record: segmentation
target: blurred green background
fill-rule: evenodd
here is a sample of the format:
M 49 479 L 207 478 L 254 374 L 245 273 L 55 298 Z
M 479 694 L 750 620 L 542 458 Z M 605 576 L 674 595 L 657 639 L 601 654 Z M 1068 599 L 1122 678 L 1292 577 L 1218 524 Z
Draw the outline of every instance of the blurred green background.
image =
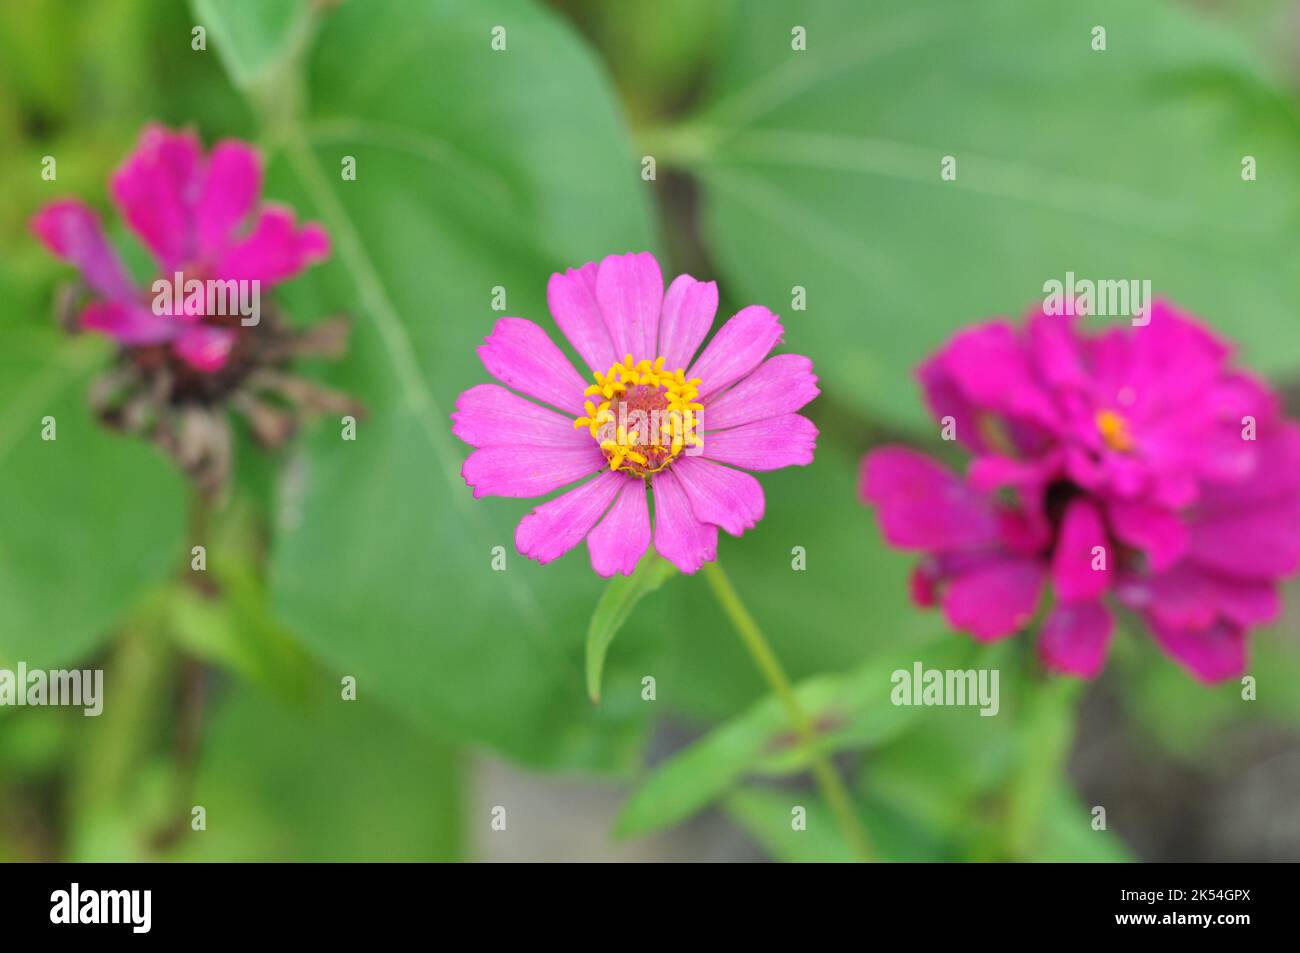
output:
M 13 0 L 0 10 L 0 666 L 105 668 L 106 712 L 0 708 L 0 857 L 7 859 L 847 859 L 847 854 L 750 662 L 700 579 L 675 578 L 640 604 L 611 647 L 600 706 L 585 697 L 582 649 L 601 588 L 582 549 L 545 568 L 515 554 L 512 528 L 531 503 L 471 499 L 447 416 L 460 390 L 486 379 L 473 350 L 494 323 L 493 288 L 506 288 L 509 313 L 545 323 L 548 274 L 617 251 L 652 249 L 666 270 L 719 281 L 723 316 L 754 302 L 783 314 L 787 349 L 812 356 L 824 391 L 808 411 L 823 432 L 812 467 L 764 475 L 768 516 L 740 541 L 724 537 L 719 556 L 819 717 L 882 859 L 1300 859 L 1300 642 L 1294 613 L 1252 641 L 1258 700 L 1196 684 L 1137 631 L 1120 633 L 1105 675 L 1092 685 L 1040 683 L 1027 638 L 980 651 L 907 602 L 908 555 L 887 550 L 854 488 L 860 455 L 882 439 L 902 439 L 943 452 L 914 387 L 912 368 L 959 326 L 995 314 L 1019 314 L 1063 274 L 1140 277 L 1241 344 L 1243 359 L 1290 389 L 1300 382 L 1300 9 L 1291 2 L 825 0 L 821 2 L 523 0 Z M 100 430 L 86 406 L 86 387 L 112 356 L 106 340 L 66 336 L 51 317 L 56 288 L 72 276 L 28 235 L 26 220 L 47 200 L 76 195 L 108 213 L 106 179 L 151 120 L 259 142 L 269 159 L 266 195 L 323 222 L 335 238 L 332 260 L 281 290 L 296 322 L 351 313 L 356 329 L 345 361 L 302 369 L 360 397 L 371 410 L 355 443 L 343 443 L 328 420 L 276 455 L 261 454 L 242 433 L 233 488 L 206 535 L 211 587 L 189 585 L 189 487 L 153 447 Z M 910 661 L 1003 669 L 1002 713 L 890 707 L 887 672 Z M 808 831 L 790 831 L 792 804 L 808 807 Z M 115 240 L 138 262 L 131 239 L 111 213 Z M 957 181 L 939 180 L 942 156 L 957 157 Z M 57 416 L 58 441 L 40 441 L 44 415 Z M 507 571 L 491 571 L 492 547 L 507 548 Z M 57 158 L 57 182 L 41 179 L 42 157 Z M 357 701 L 340 700 L 342 677 L 356 678 Z M 342 156 L 356 157 L 356 181 L 341 180 Z M 207 830 L 190 829 L 192 806 L 205 807 Z M 1240 177 L 1245 155 L 1257 159 L 1257 181 Z M 1106 807 L 1107 831 L 1092 829 L 1093 807 Z M 1094 26 L 1106 27 L 1106 51 L 1091 49 Z

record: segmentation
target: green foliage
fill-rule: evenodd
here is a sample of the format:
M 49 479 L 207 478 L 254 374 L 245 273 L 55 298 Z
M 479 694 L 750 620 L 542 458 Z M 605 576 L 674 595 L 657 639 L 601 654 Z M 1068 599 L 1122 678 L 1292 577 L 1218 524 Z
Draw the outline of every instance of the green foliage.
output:
M 195 831 L 186 826 L 169 857 L 176 860 L 313 861 L 408 861 L 453 860 L 462 857 L 464 820 L 462 761 L 443 744 L 365 701 L 347 702 L 334 698 L 310 709 L 286 708 L 250 691 L 244 690 L 223 700 L 205 743 L 209 747 L 191 791 L 192 803 L 205 807 L 207 830 Z
M 93 723 L 74 712 L 0 712 L 0 857 L 7 859 L 452 859 L 464 856 L 466 750 L 486 748 L 538 769 L 635 774 L 651 715 L 698 727 L 700 738 L 645 773 L 617 821 L 624 837 L 658 831 L 716 805 L 778 860 L 851 860 L 830 811 L 807 781 L 808 757 L 705 586 L 650 554 L 633 577 L 601 582 L 581 549 L 543 568 L 514 552 L 513 527 L 534 501 L 472 500 L 448 419 L 458 392 L 487 379 L 473 352 L 498 317 L 492 295 L 555 334 L 544 297 L 548 274 L 614 252 L 647 249 L 720 285 L 720 320 L 747 303 L 765 303 L 784 316 L 786 349 L 812 356 L 824 393 L 807 411 L 821 430 L 813 465 L 762 476 L 767 515 L 741 542 L 723 537 L 719 554 L 822 731 L 820 747 L 851 773 L 855 807 L 881 860 L 1126 860 L 1115 834 L 1096 831 L 1065 776 L 1079 686 L 1037 677 L 1027 636 L 991 649 L 957 637 L 925 641 L 937 620 L 908 603 L 909 557 L 888 549 L 856 495 L 861 453 L 890 435 L 925 433 L 912 367 L 970 320 L 1031 306 L 1050 277 L 1137 278 L 1223 328 L 1255 368 L 1282 375 L 1300 366 L 1295 319 L 1300 154 L 1295 106 L 1239 36 L 1171 1 L 1054 6 L 1009 0 L 847 0 L 626 3 L 444 0 L 147 0 L 127 5 L 28 0 L 0 10 L 0 617 L 0 665 L 105 665 L 115 703 Z M 94 424 L 85 392 L 112 357 L 105 340 L 67 337 L 49 318 L 55 284 L 71 276 L 31 241 L 25 222 L 44 201 L 73 194 L 106 209 L 105 179 L 149 120 L 257 140 L 268 154 L 266 195 L 326 224 L 335 245 L 330 262 L 276 292 L 298 323 L 349 313 L 353 340 L 339 365 L 303 368 L 365 403 L 354 443 L 325 419 L 279 455 L 262 454 L 241 438 L 234 501 L 215 510 L 205 586 L 189 577 L 184 481 L 157 451 Z M 1194 763 L 1250 720 L 1297 726 L 1300 659 L 1290 618 L 1254 640 L 1258 701 L 1243 701 L 1240 684 L 1202 687 L 1140 637 L 1119 639 L 1111 667 L 1127 715 L 1159 752 Z M 893 706 L 888 675 L 919 660 L 932 667 L 1000 667 L 1004 712 Z M 702 234 L 693 233 L 670 169 L 696 178 Z M 1234 21 L 1257 39 L 1272 22 L 1263 0 Z M 115 225 L 112 237 L 142 277 L 145 253 Z M 207 832 L 176 822 L 192 802 L 207 808 Z M 199 728 L 180 718 L 178 696 L 202 699 Z M 642 154 L 659 159 L 660 181 L 640 180 Z M 358 702 L 337 699 L 341 676 L 357 678 Z M 44 155 L 58 158 L 58 182 L 38 177 Z M 1259 181 L 1242 181 L 1242 156 L 1258 160 Z M 807 29 L 807 52 L 790 48 L 793 25 Z M 1107 25 L 1107 50 L 1091 49 L 1095 23 Z M 656 677 L 656 702 L 639 698 L 644 675 Z M 193 26 L 206 27 L 208 51 L 191 49 Z M 57 441 L 40 439 L 44 416 L 56 418 Z M 807 809 L 807 830 L 791 828 L 792 806 Z M 495 26 L 507 29 L 507 51 L 491 49 Z M 956 159 L 956 180 L 940 178 L 942 157 Z
M 617 821 L 617 833 L 626 836 L 642 835 L 683 821 L 724 794 L 749 771 L 785 775 L 808 767 L 807 751 L 798 743 L 781 700 L 769 695 L 740 716 L 722 724 L 654 770 L 630 797 Z M 888 653 L 844 674 L 822 676 L 799 683 L 794 692 L 819 734 L 818 750 L 830 752 L 877 745 L 897 734 L 921 712 L 920 708 L 891 703 L 891 673 L 920 659 L 927 667 L 960 667 L 971 654 L 970 644 L 954 637 L 941 642 Z
M 513 552 L 513 526 L 528 506 L 511 501 L 474 501 L 457 473 L 466 451 L 450 435 L 449 414 L 458 391 L 485 378 L 472 353 L 499 315 L 489 308 L 494 286 L 507 288 L 509 313 L 547 322 L 544 292 L 548 272 L 616 250 L 650 245 L 649 217 L 632 156 L 592 58 L 555 18 L 524 2 L 489 11 L 474 3 L 376 3 L 343 5 L 324 21 L 307 66 L 311 113 L 292 125 L 272 181 L 302 188 L 302 208 L 321 217 L 336 241 L 335 261 L 320 275 L 333 305 L 355 302 L 355 330 L 349 362 L 336 381 L 369 405 L 355 443 L 340 441 L 337 425 L 324 426 L 308 439 L 286 478 L 281 501 L 287 513 L 275 546 L 271 585 L 282 617 L 329 663 L 419 722 L 465 741 L 484 742 L 528 763 L 627 769 L 644 717 L 628 702 L 593 709 L 582 692 L 582 635 L 599 588 L 580 550 L 555 567 L 530 566 Z M 490 27 L 504 19 L 517 38 L 504 55 L 490 50 Z M 510 553 L 504 573 L 491 569 L 496 546 Z M 345 155 L 356 158 L 356 181 L 341 176 Z
M 858 3 L 815 0 L 794 11 L 778 0 L 735 4 L 709 91 L 690 118 L 650 142 L 650 151 L 699 175 L 705 189 L 706 236 L 732 292 L 779 307 L 796 285 L 807 288 L 807 312 L 793 320 L 830 388 L 883 419 L 916 426 L 924 420 L 911 369 L 959 326 L 996 314 L 1017 315 L 1043 298 L 1043 282 L 1066 277 L 1151 279 L 1153 290 L 1216 323 L 1242 344 L 1246 358 L 1267 372 L 1300 367 L 1300 338 L 1290 331 L 1300 279 L 1300 236 L 1295 227 L 1300 150 L 1297 115 L 1236 39 L 1170 3 L 1103 0 L 1085 5 L 907 0 Z M 806 27 L 808 51 L 791 50 L 791 23 Z M 1245 153 L 1258 160 L 1258 181 L 1241 179 Z M 1092 49 L 1092 27 L 1106 24 L 1107 50 Z M 956 158 L 956 180 L 939 177 L 944 156 Z
M 846 845 L 830 811 L 815 794 L 805 791 L 781 791 L 753 786 L 734 791 L 725 798 L 724 806 L 728 816 L 750 833 L 775 859 L 787 862 L 852 862 L 856 859 Z M 795 807 L 804 808 L 806 828 L 798 829 L 794 826 L 792 812 Z
M 793 678 L 843 670 L 934 631 L 934 617 L 917 612 L 908 599 L 909 557 L 889 549 L 880 537 L 873 514 L 858 502 L 858 468 L 867 437 L 837 429 L 833 406 L 825 396 L 812 403 L 808 412 L 822 428 L 815 460 L 811 466 L 761 475 L 767 508 L 763 520 L 739 541 L 722 536 L 718 556 Z M 699 720 L 733 717 L 767 690 L 705 585 L 691 582 L 657 596 L 656 611 L 663 619 L 662 638 L 671 640 L 670 669 L 658 681 L 659 697 Z M 787 340 L 798 342 L 808 331 L 798 318 L 788 322 Z
M 33 667 L 60 665 L 82 659 L 112 634 L 114 623 L 137 602 L 145 588 L 180 570 L 184 505 L 180 479 L 165 459 L 148 446 L 110 434 L 89 417 L 85 397 L 92 370 L 104 363 L 109 350 L 100 341 L 63 341 L 47 311 L 13 290 L 0 272 L 0 294 L 11 306 L 0 311 L 0 331 L 7 343 L 0 351 L 0 497 L 6 502 L 0 506 L 0 664 L 11 665 L 22 659 Z M 27 302 L 50 326 L 39 327 L 15 304 Z
M 597 603 L 588 627 L 586 657 L 587 690 L 594 703 L 600 701 L 601 677 L 607 651 L 613 639 L 643 598 L 656 590 L 676 573 L 676 567 L 650 550 L 643 558 L 630 577 L 617 576 L 609 582 Z
M 291 54 L 295 38 L 306 30 L 310 14 L 309 0 L 193 0 L 193 8 L 199 24 L 207 30 L 232 82 L 241 89 L 249 89 L 264 79 Z

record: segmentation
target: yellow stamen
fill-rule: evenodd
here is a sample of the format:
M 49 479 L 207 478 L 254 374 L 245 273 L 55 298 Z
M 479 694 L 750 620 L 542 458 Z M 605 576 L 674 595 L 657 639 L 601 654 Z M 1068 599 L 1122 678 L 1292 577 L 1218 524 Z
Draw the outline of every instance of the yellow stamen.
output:
M 1112 450 L 1123 453 L 1131 451 L 1135 445 L 1126 420 L 1122 415 L 1110 410 L 1102 410 L 1096 414 L 1096 425 L 1106 445 Z
M 594 383 L 586 388 L 584 395 L 600 401 L 584 400 L 585 414 L 573 420 L 575 429 L 587 428 L 606 456 L 611 470 L 623 469 L 635 475 L 646 476 L 664 469 L 688 447 L 703 446 L 696 416 L 705 406 L 698 400 L 701 378 L 687 379 L 685 369 L 665 369 L 665 357 L 638 360 L 630 353 L 605 372 L 593 372 Z

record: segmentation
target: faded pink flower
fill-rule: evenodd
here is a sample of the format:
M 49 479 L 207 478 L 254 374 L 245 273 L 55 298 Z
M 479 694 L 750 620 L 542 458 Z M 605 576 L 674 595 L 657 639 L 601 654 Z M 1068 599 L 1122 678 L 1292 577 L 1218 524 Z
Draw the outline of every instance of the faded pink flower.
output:
M 1000 320 L 960 332 L 919 370 L 931 408 L 975 456 L 964 480 L 914 450 L 894 447 L 872 451 L 864 462 L 862 496 L 876 506 L 888 542 L 927 554 L 914 576 L 913 596 L 921 606 L 941 603 L 950 624 L 983 640 L 1003 638 L 1025 627 L 1034 619 L 1049 581 L 1057 599 L 1043 622 L 1038 649 L 1048 667 L 1090 678 L 1102 668 L 1114 625 L 1109 598 L 1138 612 L 1162 648 L 1204 682 L 1237 676 L 1246 668 L 1246 630 L 1277 617 L 1279 581 L 1300 569 L 1300 427 L 1282 416 L 1278 399 L 1264 384 L 1229 366 L 1230 348 L 1208 330 L 1161 302 L 1153 304 L 1148 325 L 1083 336 L 1073 318 L 1034 313 L 1023 330 Z
M 521 318 L 500 318 L 478 353 L 489 373 L 506 386 L 481 384 L 459 395 L 452 432 L 475 448 L 461 470 L 475 496 L 536 497 L 579 483 L 526 515 L 516 529 L 516 545 L 521 554 L 547 564 L 586 539 L 593 569 L 602 576 L 631 573 L 650 546 L 687 574 L 715 558 L 718 527 L 738 537 L 764 516 L 764 497 L 760 483 L 745 470 L 763 471 L 811 463 L 818 429 L 797 411 L 819 394 L 810 359 L 796 355 L 767 356 L 783 335 L 779 317 L 762 306 L 748 306 L 729 319 L 700 352 L 718 307 L 717 285 L 681 274 L 665 291 L 659 264 L 650 253 L 614 255 L 550 277 L 547 302 L 557 325 L 591 372 L 585 379 L 540 326 Z M 653 534 L 646 490 L 654 499 Z
M 183 281 L 259 281 L 262 291 L 328 256 L 330 241 L 319 224 L 297 225 L 292 210 L 279 206 L 259 204 L 262 182 L 261 160 L 255 148 L 236 140 L 221 141 L 205 156 L 196 135 L 153 125 L 144 130 L 136 150 L 111 177 L 111 196 L 125 221 L 153 255 L 161 278 L 171 282 L 179 272 Z M 126 347 L 167 344 L 185 364 L 201 372 L 215 372 L 225 365 L 238 337 L 238 321 L 210 315 L 205 303 L 176 314 L 168 304 L 154 311 L 155 292 L 137 288 L 107 240 L 95 211 L 77 199 L 65 199 L 46 206 L 32 219 L 33 231 L 55 255 L 77 267 L 94 296 L 80 313 L 80 325 L 108 335 Z

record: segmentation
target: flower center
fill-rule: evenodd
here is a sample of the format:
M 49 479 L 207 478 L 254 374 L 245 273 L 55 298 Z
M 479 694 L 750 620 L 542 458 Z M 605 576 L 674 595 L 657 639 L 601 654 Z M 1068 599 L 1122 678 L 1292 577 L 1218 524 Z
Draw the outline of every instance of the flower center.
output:
M 612 470 L 623 470 L 638 476 L 645 476 L 662 470 L 690 447 L 703 447 L 703 439 L 697 432 L 702 404 L 697 401 L 700 378 L 687 379 L 684 369 L 664 370 L 664 358 L 636 361 L 629 353 L 623 362 L 614 364 L 607 373 L 594 372 L 595 383 L 586 389 L 585 396 L 596 398 L 585 402 L 586 415 L 574 420 L 575 429 L 586 427 L 602 449 Z
M 1131 451 L 1135 445 L 1128 426 L 1127 420 L 1119 414 L 1110 410 L 1103 410 L 1098 412 L 1095 419 L 1097 428 L 1107 446 L 1112 450 L 1123 453 Z

